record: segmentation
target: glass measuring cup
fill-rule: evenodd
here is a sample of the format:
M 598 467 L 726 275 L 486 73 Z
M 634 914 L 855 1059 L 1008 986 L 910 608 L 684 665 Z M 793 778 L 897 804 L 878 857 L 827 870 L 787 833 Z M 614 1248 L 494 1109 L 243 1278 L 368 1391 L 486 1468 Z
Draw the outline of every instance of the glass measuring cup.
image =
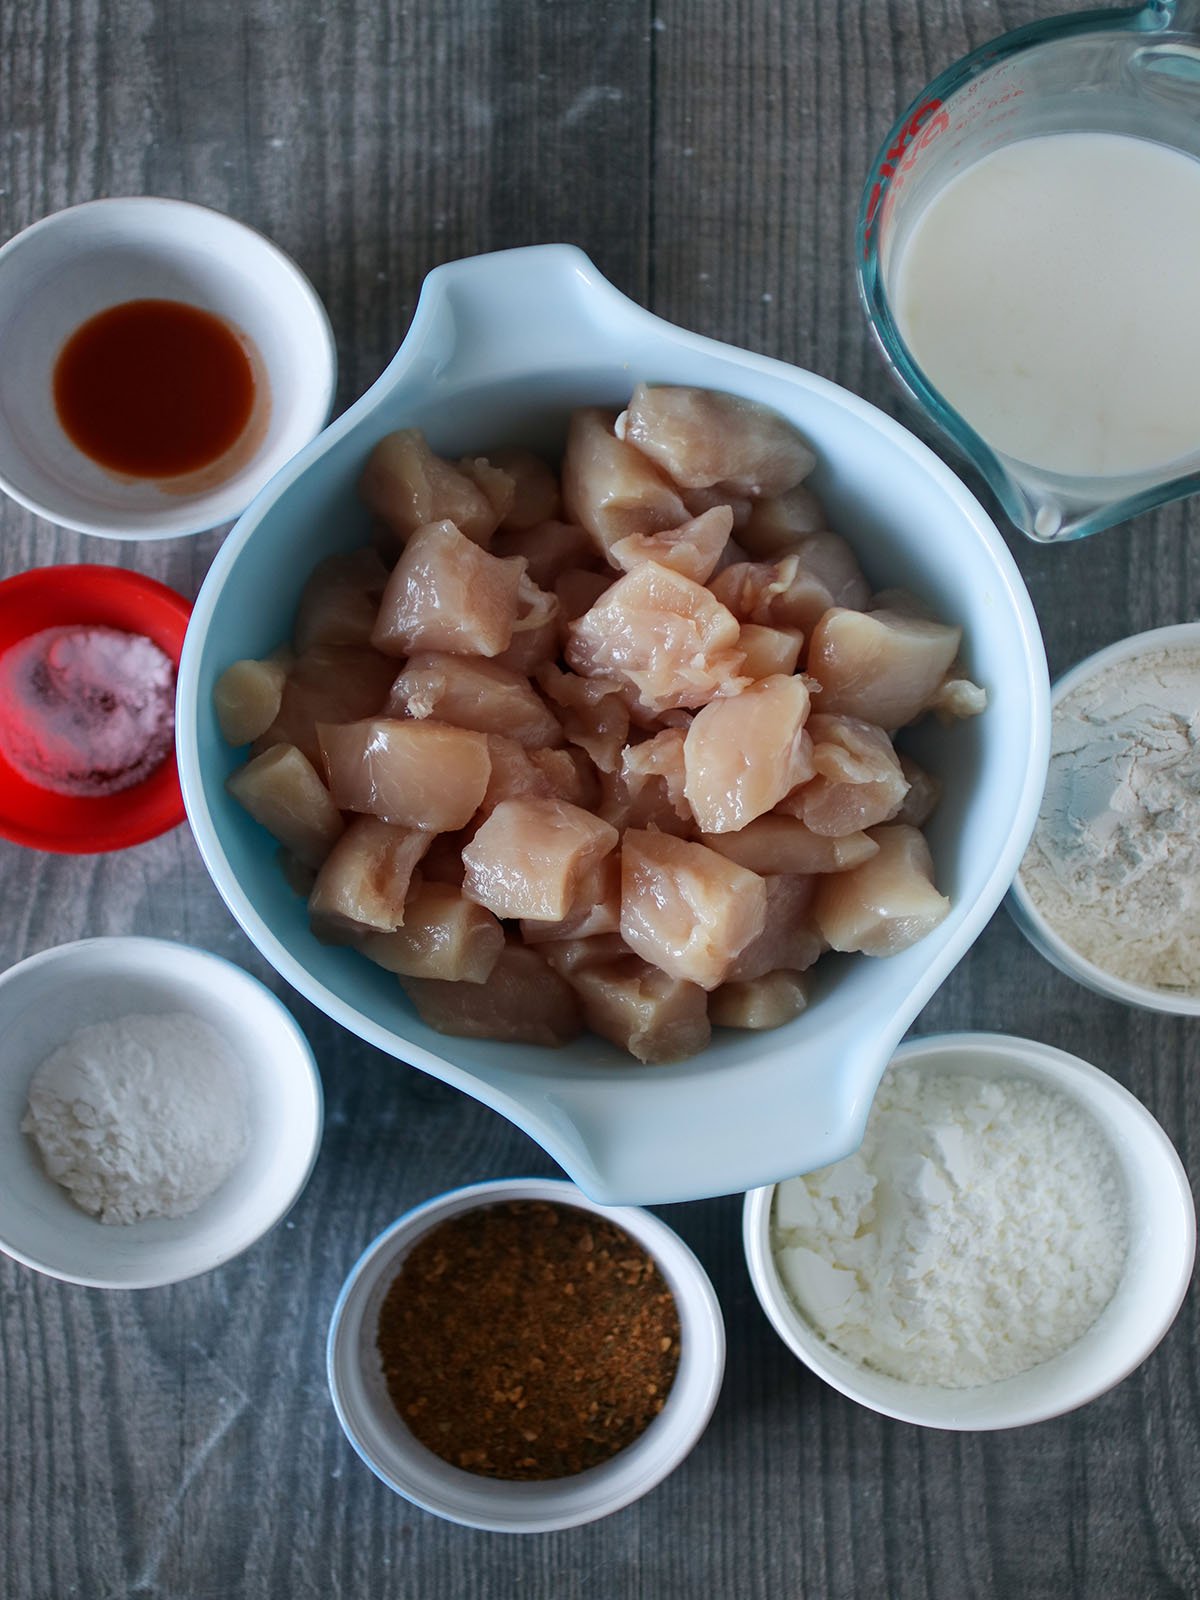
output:
M 1143 6 L 1056 18 L 1021 28 L 985 45 L 951 66 L 911 103 L 884 142 L 867 180 L 855 234 L 859 290 L 874 334 L 897 381 L 982 473 L 1013 522 L 1031 538 L 1045 543 L 1086 536 L 1156 505 L 1200 490 L 1200 405 L 1197 409 L 1196 449 L 1173 461 L 1144 470 L 1101 476 L 1056 473 L 1009 456 L 984 440 L 925 376 L 900 332 L 889 293 L 895 291 L 896 267 L 912 228 L 932 197 L 968 166 L 1004 146 L 1046 134 L 1092 132 L 1133 136 L 1200 158 L 1200 0 L 1155 0 Z

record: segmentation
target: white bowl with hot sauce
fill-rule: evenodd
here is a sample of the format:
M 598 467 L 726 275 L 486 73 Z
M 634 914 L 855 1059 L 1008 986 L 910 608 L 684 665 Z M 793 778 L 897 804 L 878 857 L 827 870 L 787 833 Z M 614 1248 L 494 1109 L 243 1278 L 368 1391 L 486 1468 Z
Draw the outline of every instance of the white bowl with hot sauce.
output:
M 496 1532 L 541 1533 L 577 1526 L 617 1512 L 654 1488 L 686 1458 L 705 1430 L 720 1392 L 725 1363 L 725 1332 L 720 1306 L 710 1280 L 694 1254 L 670 1228 L 651 1213 L 634 1208 L 606 1208 L 593 1204 L 573 1185 L 560 1180 L 515 1178 L 482 1182 L 435 1197 L 411 1210 L 374 1240 L 347 1277 L 332 1316 L 327 1344 L 327 1371 L 334 1408 L 353 1449 L 383 1483 L 414 1504 L 452 1522 Z M 522 1480 L 487 1476 L 451 1464 L 421 1442 L 402 1419 L 390 1395 L 377 1342 L 381 1308 L 408 1255 L 423 1237 L 446 1221 L 486 1208 L 527 1200 L 585 1212 L 627 1234 L 654 1261 L 674 1300 L 680 1328 L 679 1364 L 662 1408 L 638 1437 L 603 1462 L 567 1476 Z
M 467 1091 L 504 1113 L 542 1144 L 590 1196 L 608 1203 L 660 1203 L 737 1191 L 840 1158 L 858 1143 L 886 1059 L 914 1016 L 977 936 L 1010 883 L 1034 819 L 1045 772 L 1048 722 L 1046 668 L 1035 616 L 1012 558 L 980 506 L 934 455 L 889 418 L 821 377 L 675 329 L 621 297 L 578 250 L 559 244 L 450 263 L 430 274 L 406 342 L 377 385 L 280 474 L 223 545 L 198 599 L 180 670 L 179 756 L 185 803 L 203 857 L 228 906 L 269 961 L 314 1003 L 372 1044 Z M 942 800 L 927 830 L 938 889 L 951 900 L 945 920 L 918 944 L 889 958 L 823 956 L 806 1012 L 772 1033 L 718 1029 L 710 1045 L 686 1061 L 634 1068 L 616 1047 L 588 1034 L 559 1049 L 444 1035 L 419 1020 L 392 975 L 312 934 L 304 901 L 282 880 L 272 839 L 225 789 L 242 756 L 223 740 L 213 702 L 213 688 L 231 662 L 266 658 L 290 632 L 304 582 L 320 560 L 367 543 L 370 517 L 355 489 L 375 444 L 399 428 L 420 427 L 434 452 L 452 457 L 520 444 L 557 458 L 572 409 L 596 404 L 619 410 L 638 381 L 723 391 L 771 408 L 806 436 L 818 460 L 810 481 L 834 528 L 851 543 L 875 591 L 907 587 L 941 619 L 963 627 L 963 671 L 989 695 L 985 713 L 947 729 L 928 719 L 905 738 L 913 760 L 943 781 Z
M 0 487 L 27 508 L 65 528 L 124 541 L 194 534 L 235 519 L 272 475 L 313 438 L 328 419 L 336 378 L 336 353 L 327 314 L 306 276 L 274 243 L 250 228 L 214 210 L 170 198 L 135 197 L 96 200 L 47 216 L 6 242 L 0 253 Z

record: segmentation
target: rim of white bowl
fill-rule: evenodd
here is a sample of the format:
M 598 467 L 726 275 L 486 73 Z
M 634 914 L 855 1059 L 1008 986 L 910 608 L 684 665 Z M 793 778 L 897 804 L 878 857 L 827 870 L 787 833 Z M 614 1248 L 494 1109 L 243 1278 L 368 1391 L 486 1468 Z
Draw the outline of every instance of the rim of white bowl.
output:
M 990 1061 L 997 1075 L 1023 1075 L 1069 1096 L 1097 1120 L 1125 1176 L 1133 1168 L 1149 1175 L 1170 1208 L 1179 1233 L 1174 1268 L 1155 1315 L 1124 1358 L 1097 1378 L 1063 1382 L 1074 1355 L 1106 1318 L 1107 1307 L 1080 1339 L 1049 1361 L 1008 1379 L 964 1389 L 906 1383 L 861 1366 L 834 1349 L 805 1319 L 780 1281 L 771 1249 L 770 1221 L 776 1183 L 746 1193 L 743 1206 L 743 1248 L 752 1285 L 763 1311 L 786 1347 L 819 1378 L 856 1403 L 895 1420 L 948 1431 L 983 1432 L 1028 1425 L 1069 1413 L 1117 1386 L 1151 1355 L 1171 1327 L 1190 1285 L 1196 1246 L 1196 1214 L 1187 1173 L 1167 1133 L 1140 1100 L 1100 1068 L 1060 1049 L 1017 1036 L 983 1032 L 960 1032 L 909 1039 L 896 1051 L 891 1064 L 975 1071 Z M 1113 1134 L 1121 1124 L 1142 1132 L 1154 1150 L 1154 1161 L 1137 1162 Z M 1032 1373 L 1055 1371 L 1054 1395 L 1022 1404 L 1019 1393 Z M 988 1408 L 971 1407 L 982 1395 L 992 1398 Z M 976 1065 L 964 1064 L 965 1055 L 974 1056 Z
M 236 506 L 223 506 L 215 517 L 203 509 L 223 495 L 224 484 L 187 502 L 196 514 L 190 517 L 182 509 L 172 517 L 165 511 L 155 527 L 136 530 L 115 530 L 84 519 L 57 512 L 16 486 L 0 472 L 0 490 L 21 506 L 57 526 L 93 537 L 133 543 L 197 535 L 237 519 L 295 454 L 306 448 L 328 423 L 336 391 L 338 368 L 336 342 L 328 312 L 310 279 L 291 256 L 262 231 L 214 207 L 168 196 L 116 195 L 90 200 L 56 210 L 23 228 L 0 245 L 0 270 L 6 258 L 34 237 L 74 222 L 83 213 L 116 207 L 138 210 L 182 211 L 215 221 L 253 241 L 256 247 L 272 257 L 291 280 L 313 316 L 319 341 L 315 346 L 306 345 L 305 367 L 314 386 L 316 424 L 294 451 L 264 475 L 255 474 L 258 483 Z
M 1200 995 L 1175 994 L 1127 980 L 1109 972 L 1078 952 L 1049 922 L 1033 901 L 1018 868 L 1004 903 L 1013 921 L 1041 956 L 1066 975 L 1104 997 L 1147 1010 L 1182 1016 L 1200 1016 Z M 1093 676 L 1122 661 L 1188 644 L 1200 649 L 1200 621 L 1170 625 L 1122 638 L 1083 659 L 1053 682 L 1051 693 L 1051 726 L 1055 710 L 1063 700 Z
M 722 1309 L 707 1273 L 692 1250 L 666 1223 L 641 1207 L 607 1207 L 592 1201 L 568 1179 L 507 1178 L 476 1182 L 434 1196 L 407 1211 L 369 1244 L 345 1279 L 332 1313 L 326 1347 L 326 1370 L 332 1402 L 341 1427 L 359 1458 L 387 1487 L 416 1506 L 455 1524 L 493 1532 L 544 1533 L 580 1526 L 619 1511 L 651 1491 L 682 1463 L 706 1430 L 722 1386 L 726 1344 Z M 571 1477 L 538 1481 L 502 1480 L 465 1472 L 436 1457 L 410 1434 L 384 1393 L 377 1408 L 367 1394 L 361 1358 L 364 1315 L 380 1281 L 396 1272 L 398 1255 L 439 1222 L 451 1216 L 509 1200 L 543 1200 L 599 1215 L 630 1234 L 657 1262 L 674 1296 L 681 1323 L 681 1364 L 662 1412 L 639 1438 L 607 1462 Z M 393 1470 L 378 1457 L 362 1427 L 381 1414 L 398 1446 L 404 1470 Z M 444 1482 L 440 1492 L 430 1487 L 428 1467 Z
M 93 1288 L 122 1291 L 157 1288 L 199 1277 L 228 1263 L 267 1235 L 286 1217 L 307 1186 L 320 1152 L 324 1118 L 323 1085 L 312 1048 L 299 1024 L 278 996 L 246 969 L 210 951 L 172 940 L 145 935 L 101 935 L 64 943 L 33 954 L 0 973 L 0 990 L 21 982 L 34 970 L 75 959 L 83 950 L 102 945 L 114 954 L 126 954 L 144 974 L 144 957 L 151 950 L 196 967 L 209 967 L 222 983 L 241 982 L 259 993 L 305 1070 L 302 1080 L 309 1090 L 312 1122 L 306 1158 L 286 1199 L 263 1218 L 261 1213 L 231 1236 L 231 1245 L 222 1248 L 214 1259 L 185 1272 L 153 1272 L 115 1279 L 98 1273 L 77 1274 L 60 1269 L 39 1256 L 10 1243 L 0 1207 L 0 1251 L 22 1265 L 58 1281 Z

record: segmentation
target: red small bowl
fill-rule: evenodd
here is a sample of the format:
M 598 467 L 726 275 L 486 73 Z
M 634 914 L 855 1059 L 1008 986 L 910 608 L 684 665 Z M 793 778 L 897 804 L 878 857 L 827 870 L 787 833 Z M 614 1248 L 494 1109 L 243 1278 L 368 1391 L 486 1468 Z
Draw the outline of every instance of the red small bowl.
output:
M 192 605 L 171 588 L 138 573 L 111 566 L 82 564 L 31 569 L 0 583 L 0 654 L 25 638 L 48 628 L 75 625 L 106 626 L 150 637 L 177 667 Z M 184 822 L 185 814 L 174 752 L 143 782 L 111 795 L 95 797 L 62 796 L 28 782 L 0 755 L 0 836 L 27 847 L 58 853 L 97 853 L 123 849 L 146 841 Z

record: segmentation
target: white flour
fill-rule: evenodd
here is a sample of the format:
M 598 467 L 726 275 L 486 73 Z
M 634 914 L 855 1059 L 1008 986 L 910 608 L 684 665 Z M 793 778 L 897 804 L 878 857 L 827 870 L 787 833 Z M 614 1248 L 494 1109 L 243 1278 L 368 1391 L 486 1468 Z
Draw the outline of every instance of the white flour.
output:
M 1050 769 L 1037 827 L 1019 873 L 1022 883 L 1047 922 L 1078 953 L 1121 979 L 1166 990 L 1200 994 L 1200 649 L 1178 647 L 1110 666 L 1067 696 L 1054 712 Z
M 247 1143 L 244 1071 L 219 1033 L 188 1013 L 149 1016 L 136 1014 L 82 1028 L 38 1066 L 29 1088 L 29 1108 L 21 1129 L 34 1137 L 49 1176 L 66 1188 L 78 1205 L 107 1223 L 128 1223 L 150 1218 L 181 1217 L 196 1209 L 224 1181 L 243 1154 Z
M 984 1080 L 963 1072 L 891 1068 L 880 1085 L 860 1152 L 828 1168 L 778 1185 L 774 1204 L 771 1240 L 783 1282 L 804 1315 L 843 1355 L 901 1380 L 957 1389 L 1008 1377 L 1048 1360 L 1084 1334 L 1108 1303 L 1123 1273 L 1127 1242 L 1125 1190 L 1113 1152 L 1097 1123 L 1072 1101 L 1024 1079 Z

